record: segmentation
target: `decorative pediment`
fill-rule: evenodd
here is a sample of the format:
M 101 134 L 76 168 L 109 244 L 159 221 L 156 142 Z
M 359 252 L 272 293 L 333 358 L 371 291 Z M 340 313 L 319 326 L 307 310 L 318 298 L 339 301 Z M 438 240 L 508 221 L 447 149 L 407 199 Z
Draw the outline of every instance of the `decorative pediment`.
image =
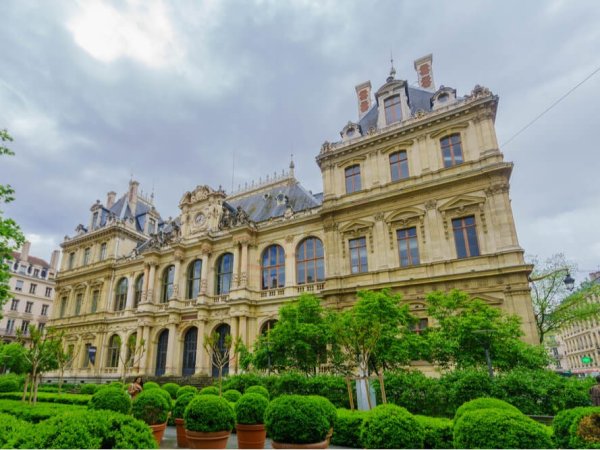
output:
M 455 124 L 448 128 L 444 128 L 440 130 L 433 132 L 429 134 L 429 137 L 434 139 L 442 136 L 447 135 L 458 133 L 465 129 L 469 126 L 468 122 L 464 122 L 464 123 Z
M 413 302 L 409 302 L 408 305 L 410 311 L 423 311 L 427 309 L 427 305 L 423 302 L 415 301 Z
M 384 154 L 390 153 L 394 151 L 402 150 L 412 146 L 414 144 L 414 140 L 410 139 L 409 140 L 405 140 L 400 142 L 398 142 L 381 150 L 381 153 Z
M 365 155 L 360 155 L 362 156 L 354 156 L 350 158 L 337 163 L 337 167 L 344 168 L 354 165 L 359 164 L 360 164 L 367 159 Z
M 457 210 L 460 214 L 460 211 L 469 208 L 476 207 L 478 208 L 484 204 L 487 198 L 482 196 L 466 195 L 460 195 L 446 202 L 438 207 L 439 211 L 447 212 Z
M 344 259 L 346 255 L 347 240 L 352 238 L 365 236 L 368 239 L 370 251 L 374 253 L 373 236 L 373 227 L 375 223 L 363 220 L 356 220 L 340 227 L 339 231 L 342 236 L 342 252 Z
M 437 208 L 442 214 L 445 236 L 447 240 L 449 237 L 449 231 L 451 227 L 451 219 L 467 214 L 471 214 L 479 217 L 479 220 L 484 232 L 487 233 L 487 224 L 484 206 L 486 201 L 486 197 L 473 195 L 460 195 L 449 200 Z
M 485 294 L 478 294 L 473 296 L 474 299 L 478 299 L 490 305 L 500 305 L 504 303 L 504 299 L 496 297 Z
M 388 232 L 390 249 L 394 249 L 395 240 L 394 237 L 394 232 L 400 228 L 407 228 L 413 226 L 418 226 L 420 229 L 420 233 L 423 243 L 425 243 L 424 221 L 425 211 L 419 208 L 410 207 L 412 208 L 406 208 L 390 213 L 385 220 L 388 227 Z

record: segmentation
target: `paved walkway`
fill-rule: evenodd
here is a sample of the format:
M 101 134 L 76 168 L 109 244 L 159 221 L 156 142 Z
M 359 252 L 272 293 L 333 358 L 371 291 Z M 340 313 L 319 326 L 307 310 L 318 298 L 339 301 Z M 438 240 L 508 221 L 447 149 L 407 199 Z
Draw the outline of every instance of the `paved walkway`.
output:
M 178 449 L 177 445 L 176 436 L 176 430 L 175 426 L 168 426 L 165 431 L 163 439 L 160 446 L 161 449 Z M 237 449 L 237 435 L 234 433 L 232 433 L 228 440 L 227 449 Z M 267 438 L 264 448 L 268 449 L 272 448 L 271 444 L 271 440 Z M 328 448 L 335 449 L 340 449 L 345 447 L 331 446 Z

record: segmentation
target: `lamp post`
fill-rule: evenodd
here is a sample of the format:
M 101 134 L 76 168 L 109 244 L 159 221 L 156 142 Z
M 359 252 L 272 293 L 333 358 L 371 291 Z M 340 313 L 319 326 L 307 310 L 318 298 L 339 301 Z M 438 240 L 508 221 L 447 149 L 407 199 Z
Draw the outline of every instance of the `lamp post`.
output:
M 564 267 L 553 271 L 546 274 L 535 277 L 529 277 L 528 280 L 530 282 L 540 281 L 541 280 L 547 278 L 556 274 L 563 271 L 567 271 L 563 282 L 569 291 L 573 291 L 575 283 L 575 279 L 571 277 L 569 268 Z
M 482 335 L 487 337 L 487 339 L 484 339 L 482 343 L 484 349 L 486 361 L 490 378 L 494 379 L 494 375 L 490 351 L 490 347 L 491 347 L 490 343 L 491 335 L 497 331 L 490 329 L 483 329 L 481 330 L 474 330 L 474 333 Z

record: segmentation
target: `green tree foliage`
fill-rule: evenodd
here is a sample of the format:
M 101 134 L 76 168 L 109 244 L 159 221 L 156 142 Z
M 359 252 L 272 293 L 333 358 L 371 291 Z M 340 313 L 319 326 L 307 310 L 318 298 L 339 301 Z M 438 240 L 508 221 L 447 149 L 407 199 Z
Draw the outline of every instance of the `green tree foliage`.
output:
M 254 360 L 256 367 L 260 369 L 267 369 L 269 365 L 269 355 L 271 368 L 279 371 L 290 370 L 295 370 L 308 374 L 315 374 L 319 366 L 328 362 L 328 345 L 331 341 L 331 329 L 328 325 L 327 313 L 321 304 L 320 299 L 313 295 L 302 294 L 295 303 L 281 307 L 279 312 L 280 318 L 276 325 L 269 332 L 266 336 L 261 336 L 255 345 Z
M 552 256 L 542 263 L 537 257 L 532 257 L 529 262 L 534 264 L 534 270 L 531 275 L 532 283 L 532 302 L 536 324 L 541 344 L 545 336 L 575 322 L 597 316 L 600 312 L 600 304 L 588 301 L 593 297 L 600 294 L 600 285 L 593 283 L 584 283 L 571 294 L 563 281 L 568 271 L 574 272 L 574 266 L 568 263 L 564 255 L 560 253 Z
M 370 369 L 374 369 L 376 373 L 384 369 L 391 369 L 406 365 L 415 358 L 416 343 L 419 338 L 417 334 L 411 332 L 410 326 L 416 319 L 409 313 L 407 305 L 401 305 L 401 296 L 392 294 L 390 290 L 374 291 L 358 291 L 358 300 L 350 309 L 334 315 L 333 326 L 335 341 L 339 346 L 342 352 L 344 360 L 350 372 L 357 368 L 360 373 L 368 374 Z
M 0 208 L 0 318 L 2 318 L 2 306 L 8 298 L 9 294 L 9 289 L 8 282 L 10 277 L 8 265 L 2 262 L 13 258 L 12 252 L 18 249 L 23 243 L 25 238 L 16 222 L 12 219 L 3 217 L 3 212 Z M 15 154 L 9 148 L 5 146 L 5 142 L 10 142 L 13 140 L 6 130 L 0 130 L 0 156 L 11 156 Z M 5 203 L 13 202 L 14 198 L 14 189 L 9 185 L 0 184 L 0 207 Z
M 460 368 L 483 366 L 486 362 L 484 349 L 488 346 L 494 367 L 498 370 L 508 370 L 518 366 L 530 368 L 540 368 L 547 365 L 548 357 L 544 349 L 524 343 L 519 339 L 522 334 L 520 317 L 513 315 L 507 315 L 499 309 L 458 290 L 454 290 L 448 293 L 436 292 L 427 295 L 428 313 L 437 323 L 426 331 L 427 359 L 445 368 L 455 367 Z
M 29 365 L 26 356 L 27 349 L 21 344 L 17 342 L 1 345 L 0 346 L 0 367 L 7 371 L 17 374 L 23 374 L 29 372 Z

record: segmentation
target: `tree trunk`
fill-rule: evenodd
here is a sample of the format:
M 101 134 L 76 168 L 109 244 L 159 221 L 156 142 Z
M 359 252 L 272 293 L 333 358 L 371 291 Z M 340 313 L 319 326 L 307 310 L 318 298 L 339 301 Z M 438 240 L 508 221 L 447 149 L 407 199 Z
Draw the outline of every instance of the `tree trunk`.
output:
M 219 397 L 221 397 L 222 393 L 222 377 L 223 365 L 219 365 Z
M 34 386 L 34 390 L 33 405 L 34 405 L 37 403 L 38 387 L 41 380 L 41 375 L 38 375 L 35 382 Z
M 22 399 L 23 403 L 26 399 L 29 385 L 29 379 L 30 375 L 28 373 L 25 378 L 23 394 Z
M 62 366 L 61 369 L 59 371 L 58 390 L 58 395 L 60 396 L 61 394 L 63 381 L 64 373 L 64 369 Z

